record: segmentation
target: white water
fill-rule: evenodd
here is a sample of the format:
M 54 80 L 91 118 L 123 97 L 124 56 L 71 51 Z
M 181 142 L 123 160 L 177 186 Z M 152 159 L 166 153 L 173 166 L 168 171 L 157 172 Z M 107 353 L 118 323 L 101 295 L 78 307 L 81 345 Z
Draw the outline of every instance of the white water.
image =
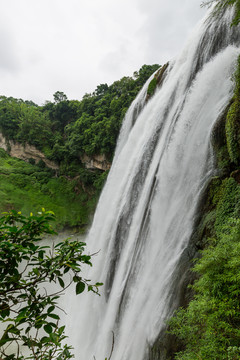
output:
M 93 268 L 87 276 L 95 281 L 100 281 L 105 284 L 100 297 L 88 293 L 80 298 L 71 297 L 67 325 L 71 343 L 75 349 L 76 359 L 89 360 L 95 356 L 97 360 L 102 360 L 109 356 L 112 344 L 112 330 L 115 335 L 114 349 L 111 360 L 136 360 L 147 359 L 146 353 L 148 344 L 152 344 L 165 324 L 165 320 L 170 316 L 173 310 L 174 290 L 172 284 L 179 260 L 190 239 L 196 207 L 201 192 L 213 172 L 213 158 L 210 143 L 211 130 L 215 121 L 227 105 L 232 95 L 233 85 L 231 78 L 239 51 L 239 29 L 233 31 L 229 26 L 231 13 L 227 13 L 219 23 L 202 21 L 197 28 L 192 37 L 175 62 L 170 64 L 164 83 L 154 96 L 141 111 L 134 124 L 133 118 L 134 108 L 143 102 L 147 87 L 144 88 L 127 114 L 118 145 L 114 162 L 106 185 L 101 196 L 94 220 L 87 241 L 90 253 L 100 250 L 99 254 L 93 258 Z

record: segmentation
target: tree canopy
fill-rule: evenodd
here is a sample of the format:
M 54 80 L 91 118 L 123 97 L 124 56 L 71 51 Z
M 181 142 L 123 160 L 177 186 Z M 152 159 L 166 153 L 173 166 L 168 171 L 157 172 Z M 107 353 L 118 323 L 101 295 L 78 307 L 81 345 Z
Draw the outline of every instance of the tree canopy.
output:
M 124 77 L 110 85 L 104 84 L 99 84 L 92 94 L 86 94 L 81 101 L 75 100 L 68 100 L 66 95 L 62 91 L 57 91 L 53 96 L 55 102 L 47 102 L 42 106 L 38 106 L 31 102 L 20 99 L 9 98 L 2 96 L 0 99 L 0 128 L 4 136 L 9 140 L 17 141 L 24 144 L 28 143 L 35 146 L 40 150 L 50 159 L 63 166 L 65 174 L 70 164 L 75 163 L 81 164 L 80 157 L 84 154 L 91 156 L 94 154 L 104 154 L 110 160 L 112 159 L 117 139 L 123 118 L 128 108 L 145 82 L 153 72 L 159 68 L 158 64 L 153 65 L 143 65 L 139 71 L 134 73 L 134 77 Z

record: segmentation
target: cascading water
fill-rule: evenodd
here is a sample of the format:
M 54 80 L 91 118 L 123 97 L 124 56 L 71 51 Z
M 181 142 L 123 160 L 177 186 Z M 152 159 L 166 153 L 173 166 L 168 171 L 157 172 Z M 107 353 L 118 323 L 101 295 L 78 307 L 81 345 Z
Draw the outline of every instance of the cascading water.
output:
M 101 298 L 89 293 L 75 299 L 71 298 L 71 310 L 67 319 L 67 324 L 70 341 L 74 346 L 77 359 L 91 359 L 102 360 L 108 356 L 111 350 L 113 331 L 115 340 L 111 360 L 139 360 L 148 358 L 147 350 L 165 326 L 165 321 L 171 314 L 178 302 L 173 287 L 180 258 L 187 246 L 192 233 L 198 200 L 203 189 L 214 171 L 214 164 L 210 141 L 211 130 L 216 120 L 226 107 L 232 95 L 233 85 L 231 78 L 239 52 L 240 38 L 239 28 L 230 28 L 232 11 L 227 11 L 221 19 L 205 18 L 197 28 L 181 55 L 169 65 L 162 84 L 152 99 L 143 107 L 147 86 L 146 84 L 127 114 L 120 137 L 113 165 L 99 202 L 87 243 L 90 254 L 100 250 L 93 260 L 93 268 L 88 276 L 91 280 L 104 282 Z

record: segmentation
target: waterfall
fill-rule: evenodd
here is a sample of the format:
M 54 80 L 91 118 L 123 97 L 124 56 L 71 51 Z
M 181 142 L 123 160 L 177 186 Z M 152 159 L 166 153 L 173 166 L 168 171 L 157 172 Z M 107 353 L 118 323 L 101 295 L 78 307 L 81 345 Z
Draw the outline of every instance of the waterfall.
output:
M 70 340 L 75 349 L 76 359 L 87 360 L 94 359 L 103 360 L 110 355 L 112 344 L 112 336 L 114 332 L 114 347 L 111 360 L 138 360 L 147 359 L 147 349 L 156 339 L 165 326 L 166 319 L 171 315 L 178 301 L 173 287 L 181 257 L 188 245 L 191 236 L 199 197 L 214 171 L 214 159 L 210 142 L 211 131 L 215 122 L 228 104 L 233 92 L 233 83 L 231 79 L 239 52 L 240 38 L 239 28 L 230 27 L 233 9 L 229 10 L 219 19 L 213 19 L 207 15 L 194 31 L 190 39 L 179 56 L 169 64 L 163 82 L 152 98 L 144 105 L 148 83 L 143 88 L 127 113 L 120 136 L 113 165 L 100 199 L 87 241 L 89 253 L 99 253 L 93 257 L 93 267 L 87 276 L 94 281 L 104 282 L 100 297 L 89 293 L 71 299 L 67 326 Z

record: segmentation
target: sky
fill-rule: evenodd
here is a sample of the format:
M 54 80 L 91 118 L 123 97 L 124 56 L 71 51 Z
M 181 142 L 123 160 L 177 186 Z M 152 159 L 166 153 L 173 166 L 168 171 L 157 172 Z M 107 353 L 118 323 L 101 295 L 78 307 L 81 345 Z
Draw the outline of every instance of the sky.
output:
M 204 16 L 206 9 L 200 7 L 202 0 L 6 0 L 0 0 L 0 95 L 10 96 L 34 101 L 40 105 L 44 104 L 46 100 L 53 101 L 53 94 L 57 91 L 63 91 L 69 99 L 76 99 L 80 100 L 85 93 L 92 93 L 100 83 L 110 84 L 124 76 L 131 76 L 144 64 L 163 64 L 175 57 L 181 49 L 199 20 Z

